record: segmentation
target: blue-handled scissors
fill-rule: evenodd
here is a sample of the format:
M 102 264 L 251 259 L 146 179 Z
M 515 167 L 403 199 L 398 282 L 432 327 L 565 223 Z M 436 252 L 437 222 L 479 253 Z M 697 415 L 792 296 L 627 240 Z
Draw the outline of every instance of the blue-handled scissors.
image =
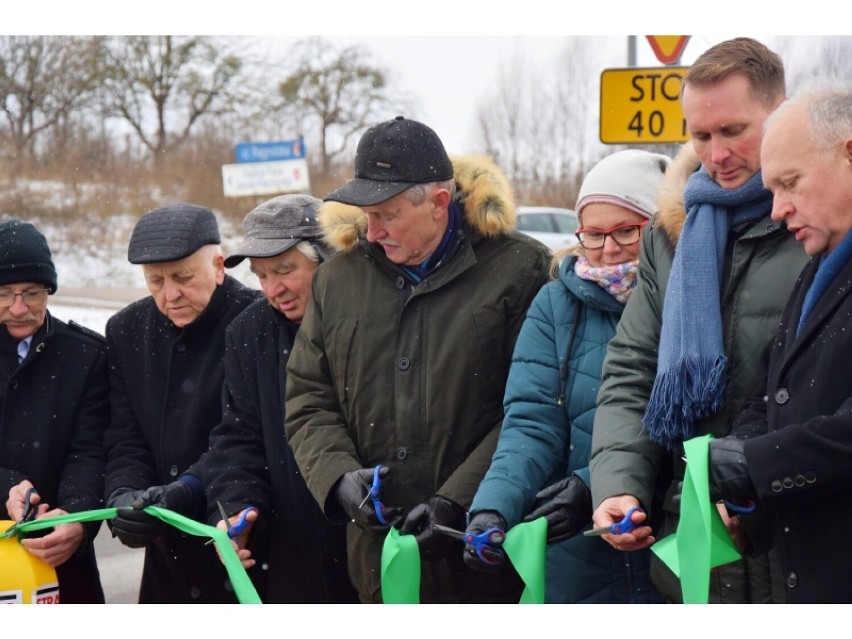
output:
M 607 526 L 592 529 L 584 532 L 584 536 L 599 536 L 605 534 L 609 534 L 618 535 L 630 532 L 638 526 L 632 520 L 632 514 L 636 511 L 641 511 L 642 509 L 638 507 L 631 507 L 627 512 L 622 520 Z
M 479 534 L 459 531 L 449 527 L 433 523 L 432 528 L 437 531 L 463 541 L 474 548 L 479 559 L 487 564 L 494 565 L 502 563 L 504 559 L 504 552 L 501 547 L 506 537 L 505 531 L 496 527 L 492 527 Z
M 374 509 L 378 520 L 381 525 L 389 525 L 383 514 L 383 509 L 384 507 L 379 498 L 379 494 L 381 485 L 380 471 L 382 467 L 381 465 L 377 465 L 374 469 L 372 483 L 359 507 L 360 508 L 366 503 L 367 499 L 371 499 L 373 503 Z
M 228 527 L 227 530 L 227 534 L 230 539 L 234 539 L 243 532 L 246 527 L 250 522 L 247 521 L 247 515 L 251 512 L 257 512 L 257 508 L 250 507 L 242 511 L 238 520 L 232 525 L 225 509 L 221 502 L 217 502 L 218 507 L 223 520 Z

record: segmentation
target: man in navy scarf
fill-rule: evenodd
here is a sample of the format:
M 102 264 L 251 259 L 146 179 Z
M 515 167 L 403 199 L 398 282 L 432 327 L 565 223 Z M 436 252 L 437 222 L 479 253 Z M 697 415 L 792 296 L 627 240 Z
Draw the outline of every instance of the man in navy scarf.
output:
M 712 498 L 756 502 L 756 512 L 742 517 L 750 535 L 750 548 L 756 553 L 774 545 L 782 565 L 787 601 L 801 603 L 849 602 L 852 598 L 852 556 L 845 552 L 833 552 L 837 533 L 852 522 L 852 383 L 847 369 L 852 358 L 852 338 L 849 334 L 852 299 L 852 95 L 847 89 L 811 92 L 786 102 L 768 119 L 761 151 L 764 184 L 774 195 L 772 219 L 785 222 L 812 258 L 802 273 L 784 311 L 779 331 L 772 343 L 765 389 L 741 415 L 731 436 L 710 441 L 710 485 Z

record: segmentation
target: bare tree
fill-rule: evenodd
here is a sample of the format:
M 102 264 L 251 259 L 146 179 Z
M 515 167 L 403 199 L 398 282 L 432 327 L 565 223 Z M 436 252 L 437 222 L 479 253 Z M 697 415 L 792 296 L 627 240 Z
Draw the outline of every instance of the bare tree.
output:
M 104 85 L 104 104 L 107 115 L 119 118 L 128 124 L 138 138 L 158 162 L 163 154 L 182 145 L 201 120 L 223 114 L 231 109 L 234 97 L 230 91 L 235 85 L 242 64 L 240 58 L 230 52 L 228 47 L 207 37 L 145 36 L 113 37 L 108 52 L 108 71 Z
M 351 149 L 353 142 L 370 125 L 405 107 L 407 99 L 390 87 L 390 72 L 377 66 L 366 49 L 359 46 L 338 47 L 327 40 L 315 37 L 297 42 L 290 50 L 288 59 L 293 60 L 293 68 L 280 83 L 279 90 L 283 103 L 281 107 L 295 123 L 297 132 L 309 138 L 316 137 L 322 172 L 328 174 L 334 161 Z
M 773 47 L 784 60 L 787 79 L 787 90 L 791 94 L 801 87 L 816 82 L 834 82 L 848 85 L 852 84 L 852 67 L 849 63 L 852 52 L 852 36 L 796 36 L 777 37 Z
M 98 53 L 103 39 L 56 36 L 2 36 L 0 40 L 0 108 L 8 132 L 7 136 L 16 157 L 35 157 L 39 136 L 67 121 L 91 99 L 99 82 Z
M 478 114 L 481 139 L 486 150 L 506 171 L 521 201 L 527 204 L 552 204 L 570 207 L 581 179 L 587 168 L 606 152 L 605 147 L 597 141 L 599 77 L 604 67 L 602 56 L 597 54 L 602 48 L 600 38 L 569 37 L 557 61 L 545 67 L 531 63 L 519 54 L 501 66 L 493 91 L 481 101 Z

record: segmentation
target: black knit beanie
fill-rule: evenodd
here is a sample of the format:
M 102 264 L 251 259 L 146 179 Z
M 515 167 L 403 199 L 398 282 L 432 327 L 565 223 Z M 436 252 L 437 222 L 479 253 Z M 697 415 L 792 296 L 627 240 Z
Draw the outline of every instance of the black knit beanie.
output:
M 57 291 L 57 275 L 46 239 L 32 224 L 15 219 L 0 223 L 0 285 L 34 282 L 43 284 L 50 289 L 51 294 Z

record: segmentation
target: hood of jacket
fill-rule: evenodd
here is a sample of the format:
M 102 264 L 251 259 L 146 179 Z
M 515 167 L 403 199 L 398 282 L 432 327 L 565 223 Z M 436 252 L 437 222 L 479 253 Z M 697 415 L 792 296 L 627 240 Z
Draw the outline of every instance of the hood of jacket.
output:
M 664 177 L 658 193 L 659 212 L 655 216 L 654 226 L 664 231 L 671 241 L 672 245 L 676 245 L 684 223 L 686 215 L 684 204 L 684 192 L 686 184 L 689 178 L 701 165 L 700 160 L 691 143 L 687 142 L 682 147 L 668 168 Z
M 516 227 L 516 204 L 510 183 L 500 168 L 489 157 L 472 155 L 451 158 L 456 184 L 456 200 L 462 204 L 466 225 L 476 233 L 488 237 L 506 234 Z M 358 244 L 359 240 L 365 237 L 367 228 L 366 215 L 360 207 L 332 201 L 322 203 L 318 213 L 318 219 L 323 229 L 326 241 L 338 250 L 347 250 Z

